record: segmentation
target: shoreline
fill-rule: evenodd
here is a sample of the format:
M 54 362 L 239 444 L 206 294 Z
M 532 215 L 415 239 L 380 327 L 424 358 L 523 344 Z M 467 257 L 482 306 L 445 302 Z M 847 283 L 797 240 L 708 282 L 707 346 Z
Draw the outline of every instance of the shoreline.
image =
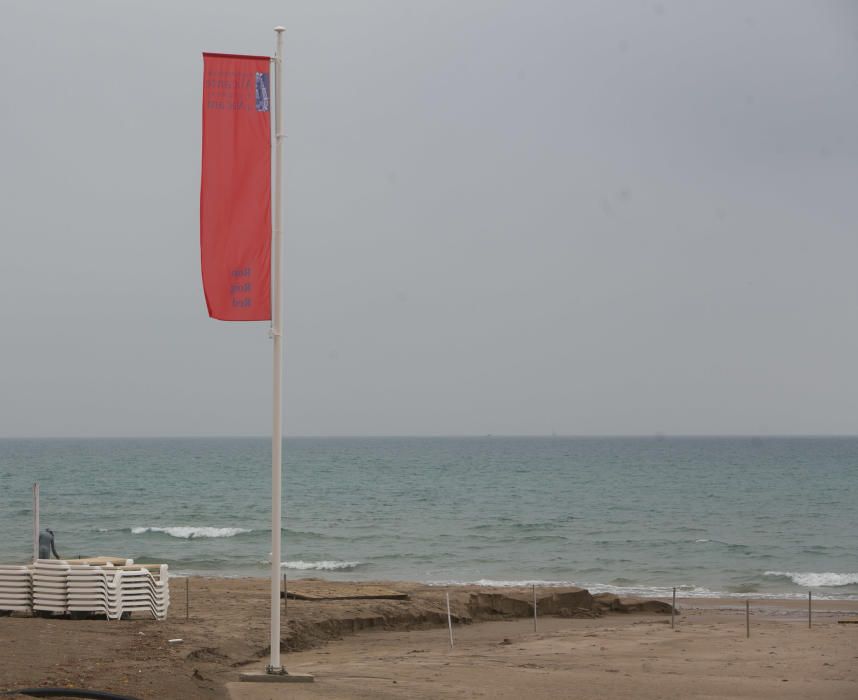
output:
M 510 589 L 535 586 L 539 589 L 549 590 L 573 587 L 583 588 L 594 594 L 605 593 L 626 597 L 651 598 L 668 601 L 671 596 L 671 587 L 663 586 L 638 587 L 632 586 L 625 587 L 606 584 L 590 584 L 571 581 L 494 579 L 462 580 L 442 580 L 422 581 L 414 579 L 381 577 L 350 578 L 346 575 L 330 577 L 331 572 L 324 570 L 293 570 L 299 575 L 289 576 L 293 569 L 286 569 L 285 573 L 289 581 L 316 579 L 345 584 L 369 584 L 381 581 L 401 583 L 405 585 L 419 585 L 428 588 L 476 587 Z M 695 593 L 676 587 L 677 599 L 708 601 L 714 600 L 743 601 L 747 599 L 765 601 L 789 601 L 806 602 L 808 590 L 812 592 L 813 601 L 848 602 L 858 602 L 858 593 L 839 594 L 826 592 L 814 587 L 803 588 L 796 591 L 752 591 L 744 592 L 714 591 L 697 586 L 692 589 L 706 592 Z M 271 580 L 265 571 L 250 573 L 228 573 L 206 572 L 202 573 L 170 572 L 170 579 L 182 579 Z
M 699 656 L 727 675 L 726 665 L 739 663 L 745 631 L 744 608 L 734 599 L 677 598 L 676 629 L 671 629 L 668 600 L 643 608 L 605 596 L 598 611 L 592 605 L 593 596 L 578 589 L 552 590 L 539 597 L 538 633 L 533 631 L 532 590 L 467 586 L 427 586 L 418 582 L 380 581 L 372 584 L 406 594 L 408 599 L 287 600 L 282 629 L 285 666 L 317 674 L 317 684 L 299 691 L 289 685 L 290 698 L 410 697 L 427 699 L 461 697 L 461 688 L 417 683 L 430 656 L 439 669 L 459 658 L 458 681 L 472 688 L 489 688 L 497 698 L 523 697 L 531 692 L 516 685 L 523 678 L 544 688 L 531 699 L 561 697 L 571 677 L 583 671 L 582 658 L 599 670 L 594 687 L 607 689 L 603 667 L 628 668 L 630 689 L 639 690 L 634 671 L 650 664 L 647 644 L 664 644 L 658 658 L 698 658 L 678 643 L 699 645 Z M 0 666 L 0 690 L 40 685 L 101 689 L 142 698 L 180 698 L 192 700 L 246 696 L 247 688 L 232 689 L 240 669 L 263 666 L 267 653 L 270 595 L 268 578 L 188 577 L 171 579 L 171 607 L 166 621 L 134 617 L 126 621 L 15 617 L 0 617 L 0 645 L 7 661 Z M 804 629 L 824 655 L 838 657 L 837 668 L 853 657 L 855 625 L 838 625 L 837 618 L 858 619 L 858 601 L 814 601 L 814 629 L 806 630 L 806 601 L 765 599 L 751 603 L 754 644 L 795 649 L 789 668 L 800 668 L 806 651 L 798 631 Z M 341 670 L 348 666 L 350 677 L 377 676 L 392 679 L 376 694 L 354 695 Z M 514 678 L 502 678 L 496 665 L 509 654 L 532 657 Z M 449 591 L 457 648 L 449 649 L 445 597 Z M 331 584 L 323 579 L 291 579 L 290 590 Z M 851 697 L 827 692 L 825 683 L 803 697 Z M 844 677 L 858 697 L 858 673 L 850 669 Z M 747 697 L 770 697 L 756 687 L 757 670 L 745 672 L 758 693 Z M 696 682 L 680 663 L 674 680 Z M 605 690 L 605 694 L 580 697 L 625 698 L 624 693 Z M 339 587 L 367 588 L 368 582 L 337 583 Z M 380 668 L 380 656 L 391 660 Z M 831 687 L 843 692 L 840 680 Z M 396 680 L 395 694 L 386 693 Z

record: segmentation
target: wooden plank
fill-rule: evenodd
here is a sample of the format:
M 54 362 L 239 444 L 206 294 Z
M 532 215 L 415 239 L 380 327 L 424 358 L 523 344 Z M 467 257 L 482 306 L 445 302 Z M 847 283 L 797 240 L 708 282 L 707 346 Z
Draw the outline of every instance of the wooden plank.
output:
M 99 565 L 103 566 L 110 564 L 117 567 L 126 565 L 127 558 L 121 557 L 100 556 L 98 557 L 89 557 L 77 559 L 63 560 L 70 564 L 78 564 Z
M 408 594 L 386 587 L 372 584 L 363 584 L 347 582 L 300 581 L 288 582 L 287 598 L 301 600 L 333 600 L 374 599 L 405 600 L 409 598 Z

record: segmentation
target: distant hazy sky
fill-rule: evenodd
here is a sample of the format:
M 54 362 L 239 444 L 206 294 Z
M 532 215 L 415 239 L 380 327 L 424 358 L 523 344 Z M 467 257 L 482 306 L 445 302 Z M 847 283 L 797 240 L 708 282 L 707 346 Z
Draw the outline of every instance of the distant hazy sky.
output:
M 206 317 L 198 258 L 202 51 L 271 53 L 275 24 L 286 25 L 286 433 L 291 435 L 446 434 L 857 433 L 858 427 L 858 6 L 851 2 L 605 2 L 464 0 L 301 2 L 43 2 L 4 0 L 0 5 L 0 236 L 0 436 L 270 435 L 271 350 L 266 324 L 219 323 Z

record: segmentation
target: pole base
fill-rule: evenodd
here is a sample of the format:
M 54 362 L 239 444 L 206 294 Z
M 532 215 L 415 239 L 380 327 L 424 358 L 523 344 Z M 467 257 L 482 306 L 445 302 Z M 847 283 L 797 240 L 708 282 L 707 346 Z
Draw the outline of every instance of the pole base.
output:
M 281 668 L 280 670 L 274 669 L 256 670 L 243 672 L 239 674 L 240 680 L 247 682 L 291 683 L 301 682 L 308 683 L 314 682 L 315 677 L 310 674 L 290 673 Z

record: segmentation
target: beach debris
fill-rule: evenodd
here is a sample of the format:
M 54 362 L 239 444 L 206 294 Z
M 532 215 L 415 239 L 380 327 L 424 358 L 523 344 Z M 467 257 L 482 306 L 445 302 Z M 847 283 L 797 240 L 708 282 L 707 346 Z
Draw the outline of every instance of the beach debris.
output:
M 302 579 L 288 582 L 288 589 L 285 593 L 285 598 L 310 601 L 333 600 L 359 600 L 370 599 L 409 600 L 409 594 L 381 585 L 350 582 L 343 582 L 327 581 L 319 579 Z M 281 591 L 282 598 L 285 592 Z
M 628 613 L 643 612 L 671 614 L 672 605 L 663 601 L 649 599 L 627 598 L 622 599 L 617 595 L 609 593 L 602 593 L 593 596 L 595 604 L 606 611 Z
M 216 647 L 205 647 L 191 651 L 187 655 L 185 659 L 203 661 L 213 663 L 218 663 L 225 660 L 229 657 Z
M 669 603 L 657 600 L 630 598 L 624 598 L 608 593 L 592 595 L 587 590 L 573 587 L 552 590 L 548 595 L 538 598 L 536 605 L 540 615 L 551 615 L 567 618 L 597 618 L 607 612 L 638 613 L 661 613 L 670 614 L 672 607 Z M 476 619 L 484 619 L 498 616 L 509 617 L 531 617 L 534 612 L 534 605 L 529 591 L 511 588 L 504 590 L 483 590 L 470 592 L 468 611 Z
M 557 616 L 564 618 L 581 618 L 594 619 L 602 616 L 602 611 L 597 608 L 590 609 L 584 608 L 577 608 L 573 609 L 565 608 L 561 608 L 556 612 Z
M 568 617 L 583 616 L 583 612 L 576 615 L 570 611 L 596 611 L 595 599 L 587 590 L 575 587 L 569 587 L 554 590 L 549 594 L 537 599 L 535 606 L 529 590 L 512 588 L 501 591 L 482 591 L 471 592 L 468 608 L 474 618 L 498 616 L 513 617 L 532 617 L 537 607 L 541 615 L 561 615 L 563 610 L 569 611 Z
M 580 588 L 568 588 L 554 591 L 548 595 L 539 599 L 538 604 L 540 613 L 544 615 L 559 615 L 563 609 L 574 611 L 588 611 L 593 610 L 596 606 L 596 600 L 587 590 Z
M 468 609 L 473 617 L 489 617 L 497 615 L 511 617 L 530 617 L 532 613 L 532 604 L 527 600 L 516 597 L 514 593 L 493 593 L 476 592 L 470 594 Z
M 168 643 L 179 643 L 183 642 L 183 639 L 181 638 L 176 638 L 172 639 L 170 639 L 169 638 Z

